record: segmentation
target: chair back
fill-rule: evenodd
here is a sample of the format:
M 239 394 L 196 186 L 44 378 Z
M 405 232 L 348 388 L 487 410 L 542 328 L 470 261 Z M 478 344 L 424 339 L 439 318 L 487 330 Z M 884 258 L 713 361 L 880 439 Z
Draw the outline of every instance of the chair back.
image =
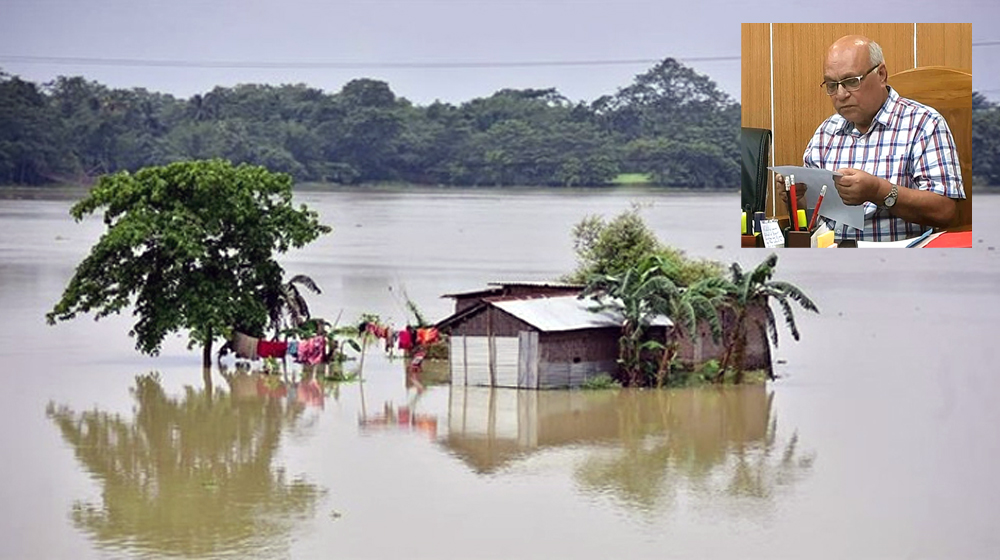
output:
M 750 208 L 751 216 L 753 212 L 765 212 L 767 187 L 769 178 L 768 171 L 768 166 L 771 138 L 771 131 L 766 129 L 742 127 L 741 132 L 741 162 L 742 190 L 741 205 L 743 209 Z
M 972 84 L 972 77 L 970 73 L 942 66 L 929 66 L 902 71 L 890 77 L 888 83 L 901 96 L 934 108 L 944 117 L 952 133 L 958 154 L 966 199 L 957 201 L 958 205 L 956 219 L 952 227 L 971 226 L 972 220 L 971 184 L 972 178 L 971 146 Z

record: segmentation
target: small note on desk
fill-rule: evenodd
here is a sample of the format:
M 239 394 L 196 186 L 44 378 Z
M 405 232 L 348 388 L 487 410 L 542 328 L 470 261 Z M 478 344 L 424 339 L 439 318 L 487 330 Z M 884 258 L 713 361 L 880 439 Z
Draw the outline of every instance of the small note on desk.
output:
M 765 220 L 761 222 L 762 228 L 762 233 L 765 247 L 769 248 L 784 247 L 784 238 L 777 220 Z

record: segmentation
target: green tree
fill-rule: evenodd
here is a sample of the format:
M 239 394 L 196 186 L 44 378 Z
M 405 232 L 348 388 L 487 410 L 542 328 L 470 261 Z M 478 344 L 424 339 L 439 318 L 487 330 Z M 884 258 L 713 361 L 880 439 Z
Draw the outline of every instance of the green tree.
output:
M 317 214 L 302 205 L 297 209 L 292 206 L 291 177 L 248 165 L 235 166 L 223 160 L 206 160 L 146 168 L 134 174 L 124 172 L 102 177 L 87 197 L 72 207 L 70 214 L 77 220 L 103 209 L 106 232 L 79 266 L 60 300 L 46 316 L 49 323 L 73 318 L 79 313 L 95 312 L 97 319 L 134 307 L 133 313 L 138 319 L 130 331 L 140 352 L 156 355 L 167 333 L 187 330 L 190 343 L 203 345 L 203 365 L 210 367 L 212 340 L 227 334 L 232 327 L 262 333 L 269 317 L 263 294 L 278 290 L 284 274 L 274 255 L 305 245 L 331 229 L 319 223 Z
M 973 94 L 972 129 L 971 133 L 972 147 L 972 166 L 977 181 L 989 185 L 1000 185 L 1000 107 L 990 102 L 978 92 Z
M 791 283 L 771 280 L 775 272 L 778 256 L 772 253 L 749 274 L 744 273 L 739 263 L 731 264 L 732 280 L 735 289 L 730 302 L 736 314 L 734 324 L 726 344 L 726 348 L 722 364 L 716 380 L 721 382 L 731 361 L 735 369 L 735 383 L 741 383 L 747 335 L 751 325 L 750 310 L 755 307 L 761 308 L 765 315 L 765 323 L 759 327 L 766 330 L 775 346 L 778 344 L 778 332 L 774 313 L 770 305 L 771 300 L 776 301 L 781 309 L 787 326 L 794 340 L 798 341 L 800 336 L 796 324 L 791 302 L 797 303 L 805 310 L 818 313 L 819 309 L 803 291 Z
M 621 275 L 628 269 L 635 266 L 648 256 L 658 255 L 672 263 L 669 269 L 670 279 L 679 286 L 688 286 L 705 279 L 722 277 L 724 268 L 718 262 L 688 258 L 682 251 L 663 245 L 641 217 L 639 206 L 635 205 L 608 221 L 596 215 L 588 216 L 575 225 L 572 231 L 573 245 L 578 262 L 577 269 L 566 277 L 568 282 L 585 283 L 592 275 Z

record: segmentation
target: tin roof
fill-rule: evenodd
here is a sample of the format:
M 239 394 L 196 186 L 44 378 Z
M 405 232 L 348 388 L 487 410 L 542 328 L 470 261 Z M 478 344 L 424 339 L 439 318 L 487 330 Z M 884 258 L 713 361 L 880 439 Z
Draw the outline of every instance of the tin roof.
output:
M 618 312 L 606 309 L 602 311 L 592 310 L 599 304 L 593 297 L 580 299 L 576 296 L 556 296 L 532 299 L 516 299 L 490 302 L 492 305 L 545 332 L 552 332 L 611 327 L 620 327 L 624 317 Z M 670 319 L 664 316 L 659 316 L 651 323 L 656 326 L 672 326 Z

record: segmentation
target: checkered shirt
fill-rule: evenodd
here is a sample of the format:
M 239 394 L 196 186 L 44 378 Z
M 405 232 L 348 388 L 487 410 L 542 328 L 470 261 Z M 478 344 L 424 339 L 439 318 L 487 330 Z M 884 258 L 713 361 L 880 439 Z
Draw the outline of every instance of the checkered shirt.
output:
M 889 95 L 866 134 L 861 134 L 852 123 L 839 114 L 829 117 L 818 128 L 803 154 L 804 166 L 825 168 L 832 171 L 842 168 L 855 168 L 887 180 L 901 189 L 910 188 L 929 191 L 954 199 L 965 199 L 959 160 L 953 138 L 944 118 L 934 109 L 900 96 L 889 87 Z M 907 222 L 892 215 L 889 210 L 864 201 L 865 218 L 864 229 L 860 230 L 827 220 L 837 239 L 853 239 L 869 241 L 891 241 L 918 236 L 928 228 L 919 224 Z

